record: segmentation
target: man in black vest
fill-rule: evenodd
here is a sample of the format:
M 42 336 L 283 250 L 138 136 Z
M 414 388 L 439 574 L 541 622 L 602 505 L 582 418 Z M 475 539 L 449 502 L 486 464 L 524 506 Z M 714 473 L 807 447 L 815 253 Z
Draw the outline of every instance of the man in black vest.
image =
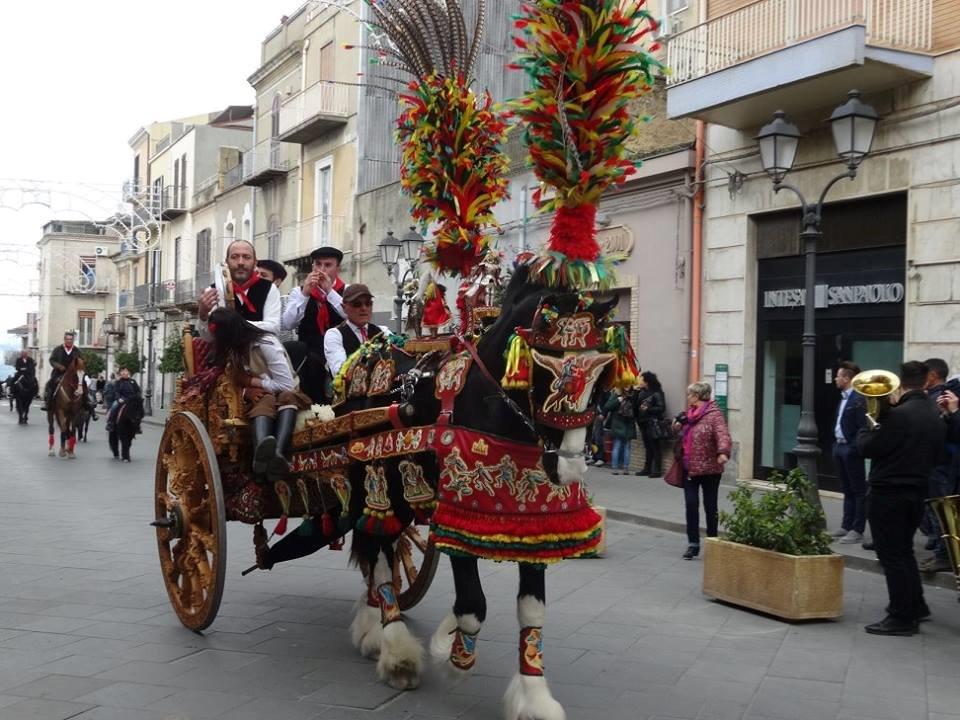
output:
M 234 309 L 246 320 L 268 332 L 275 333 L 281 328 L 281 303 L 279 291 L 273 282 L 260 277 L 256 269 L 256 253 L 252 244 L 244 240 L 235 240 L 228 245 L 226 253 L 226 262 L 230 273 L 234 295 Z M 204 290 L 198 301 L 198 316 L 205 330 L 209 314 L 217 305 L 219 300 L 217 290 L 212 286 Z
M 368 323 L 372 314 L 373 298 L 366 284 L 352 284 L 345 289 L 343 296 L 343 306 L 347 319 L 342 323 L 328 330 L 324 337 L 324 353 L 330 374 L 335 376 L 346 359 L 359 348 L 362 343 L 381 334 L 389 331 L 385 328 Z
M 889 598 L 887 617 L 865 628 L 869 634 L 909 636 L 916 633 L 919 622 L 931 614 L 925 601 L 913 544 L 914 536 L 922 519 L 930 472 L 943 453 L 946 427 L 935 404 L 923 390 L 928 369 L 924 363 L 913 361 L 901 365 L 900 377 L 903 394 L 898 403 L 881 415 L 875 429 L 860 429 L 857 442 L 862 455 L 872 459 L 867 500 L 867 513 L 878 559 L 885 573 Z
M 311 252 L 312 269 L 301 287 L 293 288 L 288 295 L 283 317 L 282 330 L 296 330 L 300 342 L 287 344 L 287 349 L 300 377 L 302 390 L 317 403 L 325 403 L 330 401 L 326 394 L 324 344 L 325 333 L 342 322 L 345 315 L 342 296 L 346 284 L 339 276 L 343 253 L 334 247 L 321 247 Z

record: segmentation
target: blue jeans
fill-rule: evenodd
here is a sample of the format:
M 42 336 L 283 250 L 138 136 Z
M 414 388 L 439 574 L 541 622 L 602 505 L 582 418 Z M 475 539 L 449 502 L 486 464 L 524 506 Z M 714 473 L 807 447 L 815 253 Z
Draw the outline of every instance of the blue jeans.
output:
M 612 470 L 622 469 L 625 470 L 629 467 L 630 459 L 630 452 L 631 440 L 614 436 L 611 461 Z

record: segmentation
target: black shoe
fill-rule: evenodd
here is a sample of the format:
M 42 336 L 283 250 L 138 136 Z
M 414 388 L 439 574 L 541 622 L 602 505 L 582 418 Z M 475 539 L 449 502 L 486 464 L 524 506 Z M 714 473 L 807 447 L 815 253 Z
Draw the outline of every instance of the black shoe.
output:
M 889 615 L 879 622 L 866 626 L 865 630 L 868 634 L 894 636 L 911 636 L 917 633 L 919 624 L 915 621 L 906 621 L 898 619 Z
M 681 557 L 685 560 L 691 560 L 699 555 L 699 551 L 700 549 L 699 545 L 689 545 L 687 549 Z
M 873 541 L 868 541 L 870 542 L 863 542 L 861 545 L 864 550 L 872 551 L 875 550 L 875 545 Z
M 647 476 L 650 474 L 650 470 L 647 468 L 645 468 L 635 473 L 638 476 Z
M 918 613 L 917 622 L 925 622 L 930 620 L 932 615 L 928 605 L 923 601 Z M 885 607 L 885 611 L 889 617 L 890 610 L 889 606 Z
M 648 477 L 653 478 L 660 478 L 662 477 L 662 473 L 658 472 L 651 472 L 648 476 Z

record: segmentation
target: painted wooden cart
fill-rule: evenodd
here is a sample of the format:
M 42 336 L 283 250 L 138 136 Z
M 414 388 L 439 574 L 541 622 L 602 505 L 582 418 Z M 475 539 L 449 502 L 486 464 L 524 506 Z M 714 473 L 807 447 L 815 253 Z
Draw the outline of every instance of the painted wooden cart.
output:
M 204 367 L 207 345 L 184 330 L 185 370 L 177 385 L 176 397 L 159 447 L 155 478 L 155 522 L 162 574 L 173 609 L 184 626 L 198 632 L 208 627 L 215 619 L 223 593 L 227 553 L 226 522 L 237 521 L 252 525 L 256 568 L 269 569 L 273 564 L 265 521 L 303 518 L 301 528 L 291 530 L 279 543 L 301 544 L 290 556 L 297 558 L 326 546 L 336 549 L 353 524 L 344 509 L 349 503 L 350 444 L 390 426 L 389 407 L 376 407 L 348 412 L 328 421 L 315 418 L 298 424 L 291 443 L 292 469 L 289 479 L 275 484 L 257 482 L 250 474 L 252 444 L 240 391 L 230 372 Z M 408 609 L 422 600 L 434 577 L 438 560 L 425 527 L 411 524 L 403 529 L 394 562 L 394 580 L 401 609 Z M 323 523 L 323 531 L 309 536 L 303 530 Z

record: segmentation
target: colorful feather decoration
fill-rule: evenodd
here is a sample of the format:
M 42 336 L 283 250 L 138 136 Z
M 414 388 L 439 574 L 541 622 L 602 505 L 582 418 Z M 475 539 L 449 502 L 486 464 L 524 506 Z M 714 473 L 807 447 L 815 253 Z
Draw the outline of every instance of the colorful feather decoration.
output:
M 397 140 L 402 144 L 401 189 L 411 199 L 413 216 L 425 227 L 435 222 L 434 241 L 425 248 L 425 256 L 440 272 L 467 277 L 488 247 L 484 229 L 496 226 L 492 208 L 507 195 L 508 158 L 500 149 L 508 129 L 505 113 L 495 107 L 488 93 L 478 95 L 469 86 L 485 24 L 485 0 L 479 0 L 473 37 L 469 39 L 459 0 L 366 0 L 374 16 L 371 25 L 385 34 L 391 46 L 377 48 L 377 64 L 405 71 L 415 76 L 399 97 L 403 110 L 398 122 Z
M 654 71 L 663 67 L 638 44 L 658 26 L 644 6 L 644 0 L 537 0 L 523 4 L 514 24 L 521 34 L 513 40 L 522 53 L 511 68 L 524 70 L 532 82 L 532 89 L 511 104 L 516 115 L 524 122 L 530 160 L 542 187 L 534 195 L 534 202 L 544 211 L 555 211 L 546 250 L 532 267 L 533 275 L 548 285 L 573 288 L 608 287 L 614 280 L 612 265 L 618 258 L 602 258 L 596 238 L 595 217 L 601 194 L 613 185 L 625 182 L 635 171 L 636 162 L 626 157 L 626 140 L 637 131 L 629 112 L 628 103 L 652 89 Z

